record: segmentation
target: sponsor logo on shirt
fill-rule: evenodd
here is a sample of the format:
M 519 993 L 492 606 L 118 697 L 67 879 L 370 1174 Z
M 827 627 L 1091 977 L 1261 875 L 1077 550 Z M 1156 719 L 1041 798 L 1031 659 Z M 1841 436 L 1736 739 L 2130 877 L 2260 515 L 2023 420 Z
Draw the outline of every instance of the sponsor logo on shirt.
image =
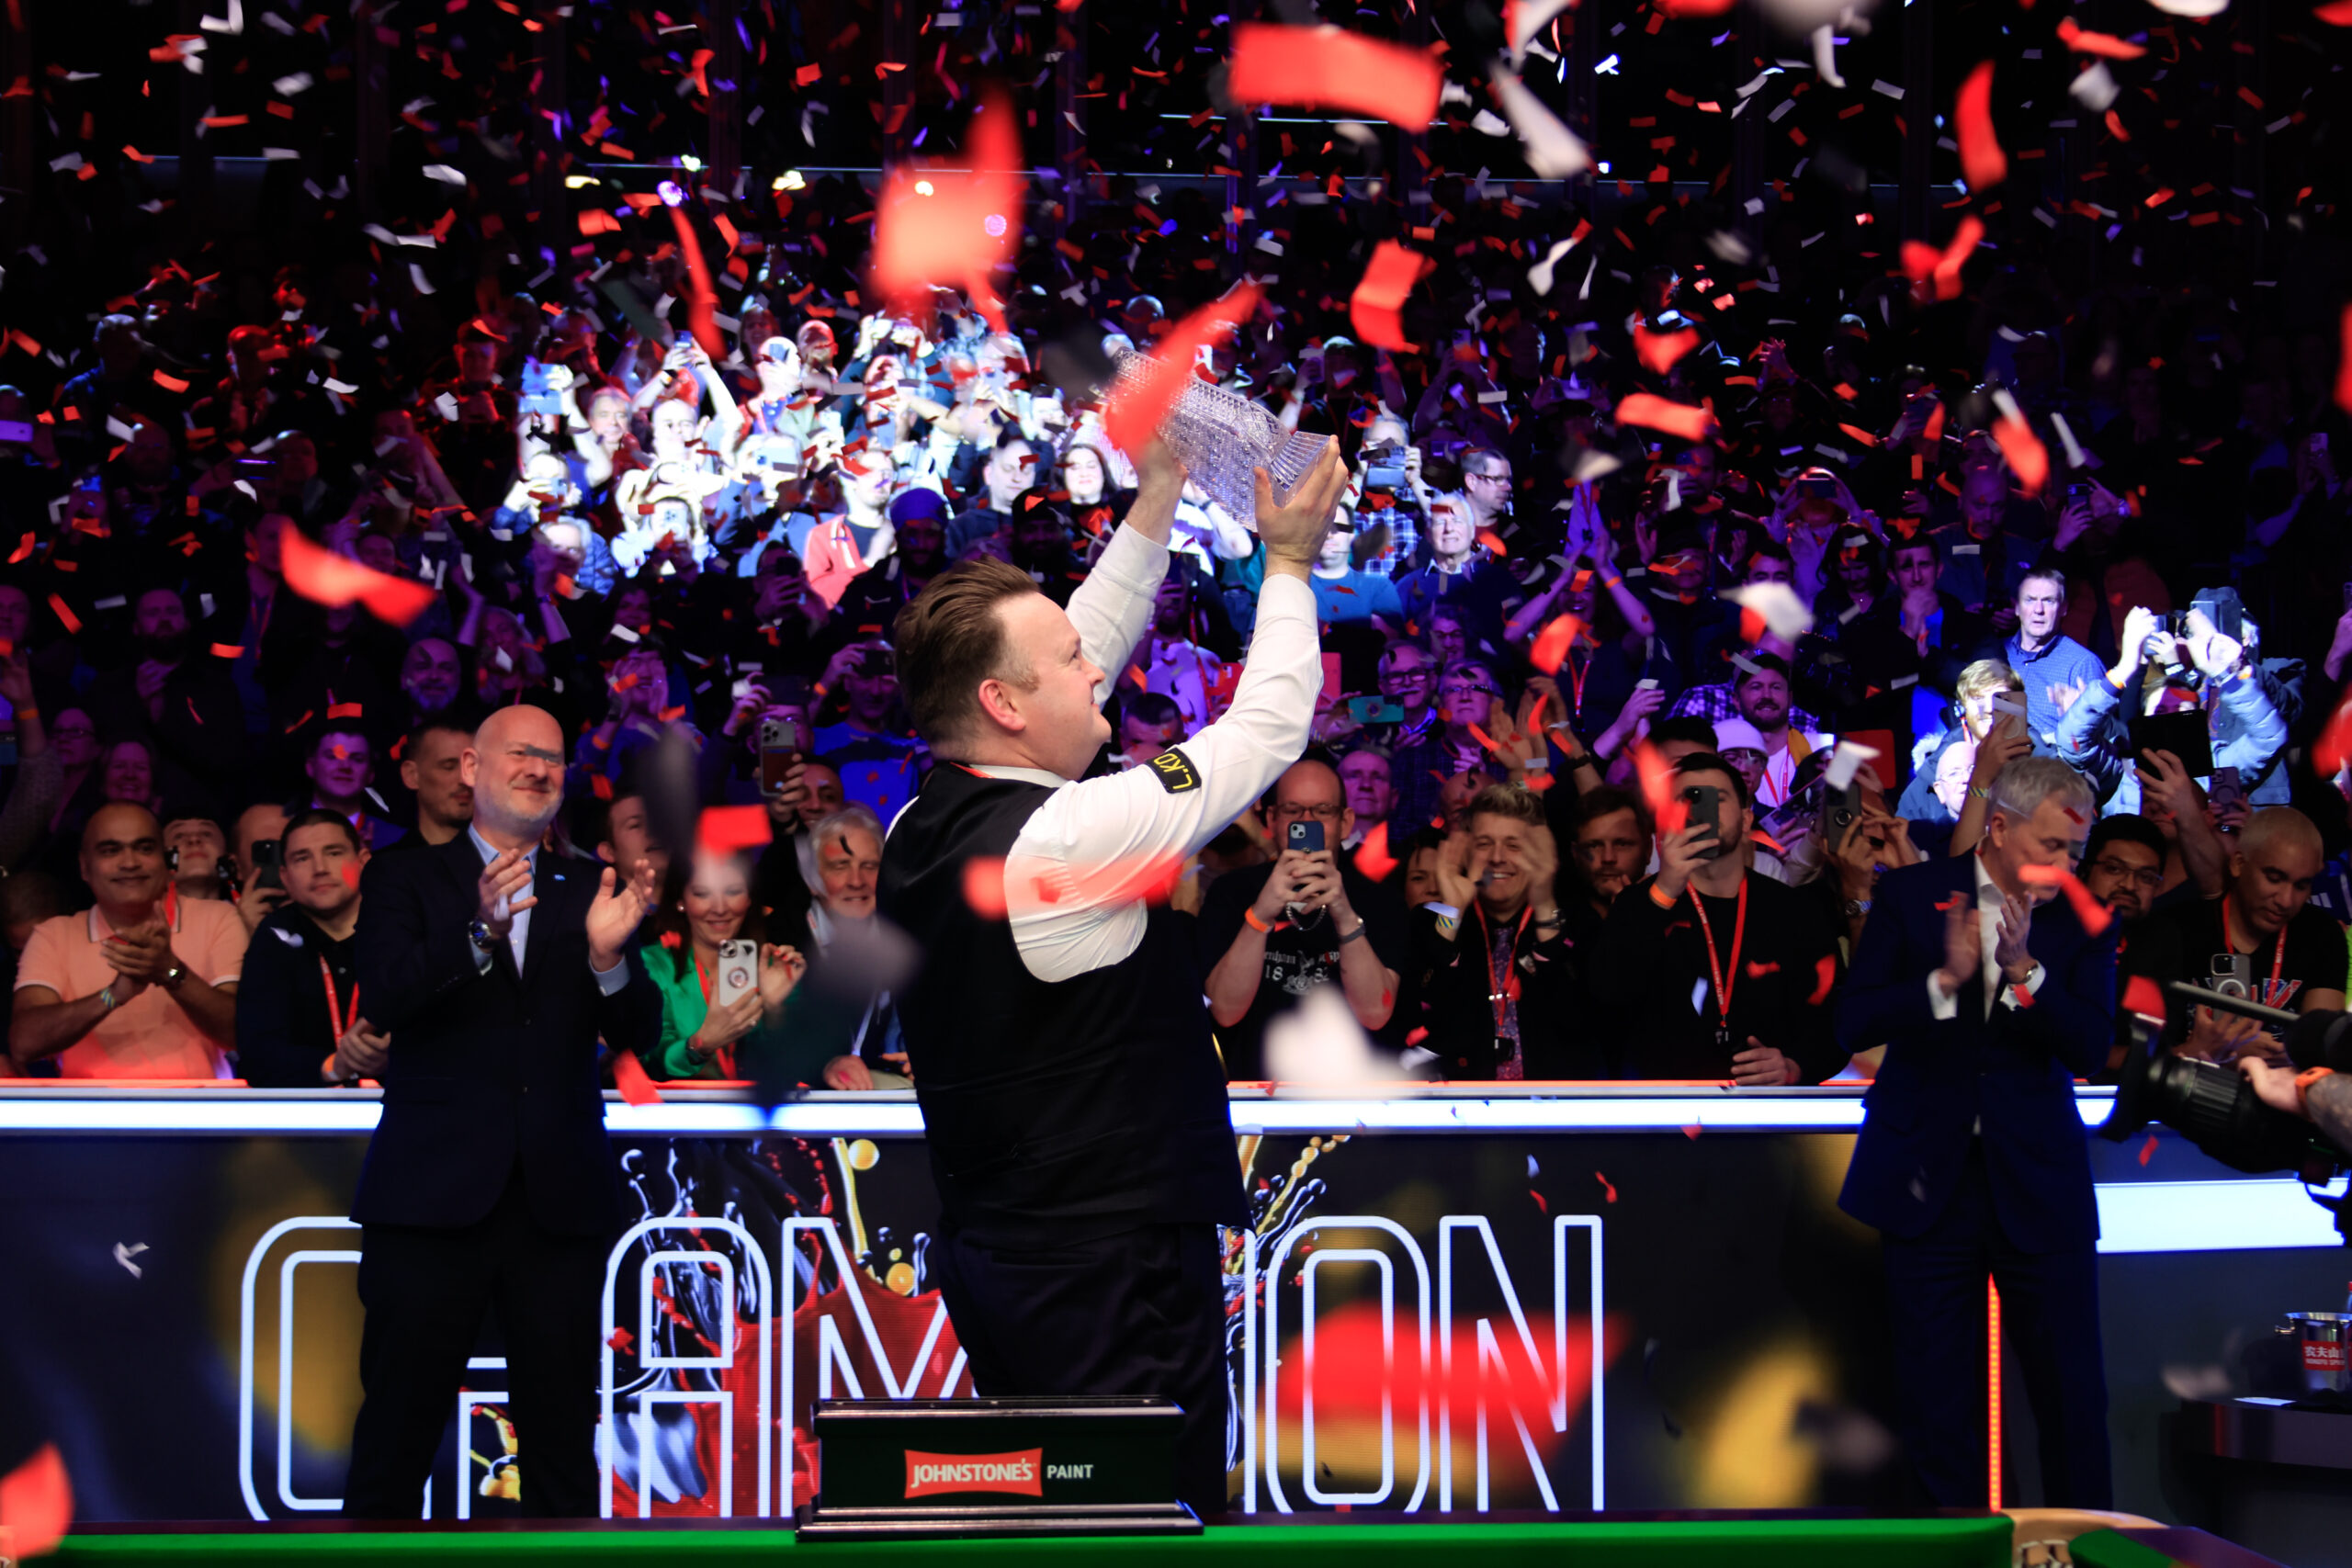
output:
M 1197 790 L 1202 787 L 1201 777 L 1190 759 L 1179 749 L 1172 748 L 1150 759 L 1148 765 L 1163 788 L 1172 795 Z
M 1042 1448 L 998 1454 L 948 1455 L 906 1450 L 906 1499 L 947 1493 L 987 1492 L 1041 1497 L 1043 1474 Z

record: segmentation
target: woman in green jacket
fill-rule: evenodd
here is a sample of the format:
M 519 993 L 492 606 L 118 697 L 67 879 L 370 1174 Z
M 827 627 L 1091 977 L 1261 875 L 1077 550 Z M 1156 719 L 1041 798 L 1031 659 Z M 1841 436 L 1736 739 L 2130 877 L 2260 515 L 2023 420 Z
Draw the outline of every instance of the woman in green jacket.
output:
M 750 868 L 741 857 L 698 863 L 677 904 L 659 913 L 653 924 L 656 941 L 645 950 L 646 969 L 662 998 L 662 1021 L 658 1040 L 644 1060 L 649 1076 L 658 1079 L 730 1079 L 752 1075 L 737 1062 L 737 1051 L 746 1036 L 777 1029 L 785 1001 L 806 971 L 806 962 L 794 947 L 763 942 L 761 918 L 752 909 Z M 752 942 L 758 948 L 758 983 L 723 1005 L 713 1002 L 721 984 L 720 944 L 738 940 Z

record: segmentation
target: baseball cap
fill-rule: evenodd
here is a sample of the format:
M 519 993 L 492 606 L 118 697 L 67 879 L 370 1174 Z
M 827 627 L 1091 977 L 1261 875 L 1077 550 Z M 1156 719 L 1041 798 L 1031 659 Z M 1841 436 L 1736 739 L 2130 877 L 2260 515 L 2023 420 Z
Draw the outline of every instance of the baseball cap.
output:
M 1714 721 L 1715 750 L 1719 755 L 1738 750 L 1750 750 L 1761 752 L 1766 750 L 1765 742 L 1759 731 L 1748 720 L 1734 716 Z
M 904 491 L 891 501 L 888 511 L 889 519 L 894 525 L 918 519 L 944 520 L 949 513 L 944 497 L 938 491 L 918 485 Z

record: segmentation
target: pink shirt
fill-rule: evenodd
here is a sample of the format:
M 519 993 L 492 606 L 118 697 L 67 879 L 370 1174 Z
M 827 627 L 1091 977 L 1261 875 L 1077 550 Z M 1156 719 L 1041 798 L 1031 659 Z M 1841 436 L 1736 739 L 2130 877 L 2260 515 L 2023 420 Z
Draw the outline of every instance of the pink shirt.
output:
M 224 1050 L 203 1034 L 174 998 L 159 986 L 152 985 L 102 1019 L 93 1031 L 57 1057 L 63 1077 L 210 1078 L 232 1077 Z M 36 926 L 19 963 L 16 987 L 43 986 L 68 1002 L 95 995 L 119 977 L 103 956 L 101 945 L 113 930 L 96 908 L 84 913 L 54 917 Z M 232 905 L 223 901 L 181 899 L 177 902 L 171 947 L 191 976 L 217 986 L 237 982 L 247 936 Z

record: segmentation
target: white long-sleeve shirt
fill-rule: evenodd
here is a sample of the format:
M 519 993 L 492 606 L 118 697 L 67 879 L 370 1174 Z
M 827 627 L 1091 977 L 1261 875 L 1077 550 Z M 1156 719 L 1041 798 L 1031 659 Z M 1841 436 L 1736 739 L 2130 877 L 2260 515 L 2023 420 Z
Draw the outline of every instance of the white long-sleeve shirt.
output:
M 1143 939 L 1148 911 L 1131 884 L 1149 868 L 1189 856 L 1255 803 L 1306 748 L 1322 674 L 1314 596 L 1306 582 L 1277 574 L 1264 581 L 1247 664 L 1227 715 L 1154 761 L 1108 777 L 1072 782 L 1043 770 L 976 764 L 983 775 L 1048 784 L 1054 789 L 1019 833 L 1005 868 L 1008 912 L 1018 952 L 1033 976 L 1054 982 L 1121 962 Z M 1123 525 L 1068 606 L 1088 660 L 1108 671 L 1123 671 L 1147 626 L 1170 553 L 1167 549 Z M 1098 705 L 1110 695 L 1108 680 L 1094 694 Z

